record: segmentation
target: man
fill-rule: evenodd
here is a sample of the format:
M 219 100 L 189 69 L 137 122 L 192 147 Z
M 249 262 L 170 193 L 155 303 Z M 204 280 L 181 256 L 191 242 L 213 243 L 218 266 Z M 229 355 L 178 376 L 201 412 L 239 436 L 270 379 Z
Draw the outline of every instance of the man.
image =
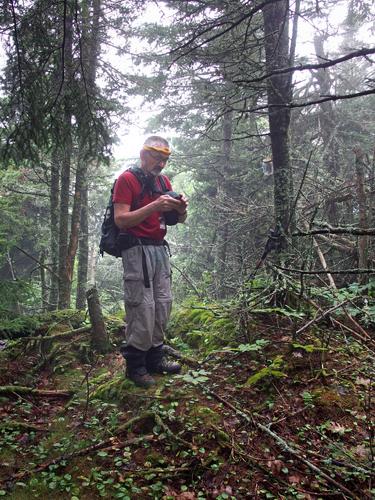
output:
M 177 199 L 157 191 L 162 191 L 159 177 L 169 158 L 171 152 L 167 141 L 160 136 L 151 136 L 146 141 L 140 153 L 140 167 L 147 187 L 146 191 L 136 176 L 130 171 L 122 172 L 116 183 L 113 197 L 115 222 L 120 230 L 120 235 L 130 242 L 127 249 L 122 251 L 124 274 L 124 291 L 127 326 L 126 331 L 126 345 L 122 349 L 122 353 L 126 360 L 127 368 L 126 375 L 136 384 L 146 388 L 155 384 L 152 373 L 177 373 L 181 370 L 178 364 L 166 360 L 163 354 L 164 333 L 170 313 L 172 301 L 171 290 L 171 275 L 169 257 L 164 240 L 166 232 L 166 222 L 167 214 L 176 211 L 177 222 L 184 222 L 187 216 L 187 199 L 182 195 Z M 167 189 L 172 190 L 168 177 L 162 176 Z

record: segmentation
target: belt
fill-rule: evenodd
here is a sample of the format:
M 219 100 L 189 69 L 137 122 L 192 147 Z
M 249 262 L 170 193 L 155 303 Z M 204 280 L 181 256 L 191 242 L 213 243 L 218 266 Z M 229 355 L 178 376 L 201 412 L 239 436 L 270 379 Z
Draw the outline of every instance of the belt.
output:
M 146 238 L 137 237 L 132 235 L 128 233 L 120 233 L 118 236 L 118 240 L 119 246 L 121 250 L 126 250 L 131 248 L 135 246 L 145 246 L 149 245 L 158 246 L 165 246 L 168 250 L 169 255 L 171 256 L 170 248 L 168 242 L 165 240 L 157 240 Z M 150 288 L 150 281 L 147 266 L 146 256 L 143 247 L 142 249 L 142 264 L 143 276 L 144 284 L 145 288 Z

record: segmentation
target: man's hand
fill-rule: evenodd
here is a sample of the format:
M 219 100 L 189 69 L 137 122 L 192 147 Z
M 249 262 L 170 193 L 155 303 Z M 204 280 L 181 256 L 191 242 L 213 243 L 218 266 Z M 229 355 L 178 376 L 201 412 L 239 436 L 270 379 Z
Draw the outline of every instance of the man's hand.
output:
M 187 211 L 188 203 L 188 199 L 182 194 L 180 194 L 180 199 L 179 197 L 180 203 L 180 204 L 178 208 L 176 209 L 177 211 L 180 215 L 184 215 Z
M 153 202 L 153 204 L 157 211 L 164 212 L 168 212 L 172 210 L 176 210 L 180 213 L 182 203 L 182 199 L 175 199 L 168 195 L 161 195 L 158 199 Z M 181 211 L 184 212 L 185 209 Z

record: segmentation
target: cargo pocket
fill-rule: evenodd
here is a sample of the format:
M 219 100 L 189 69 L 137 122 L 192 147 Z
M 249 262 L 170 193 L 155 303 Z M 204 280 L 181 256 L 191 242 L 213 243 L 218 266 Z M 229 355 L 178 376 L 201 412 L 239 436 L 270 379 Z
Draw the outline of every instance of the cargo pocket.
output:
M 136 306 L 140 305 L 143 301 L 144 293 L 144 284 L 142 279 L 128 279 L 124 278 L 124 298 L 125 304 L 132 306 Z
M 143 302 L 144 294 L 144 289 L 142 265 L 141 252 L 141 246 L 136 246 L 122 252 L 124 268 L 124 300 L 126 305 L 133 306 L 138 306 Z

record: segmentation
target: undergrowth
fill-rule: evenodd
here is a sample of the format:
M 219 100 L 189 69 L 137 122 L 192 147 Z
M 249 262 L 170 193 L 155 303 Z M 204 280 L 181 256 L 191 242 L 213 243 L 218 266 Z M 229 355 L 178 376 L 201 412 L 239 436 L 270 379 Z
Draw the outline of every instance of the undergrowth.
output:
M 124 377 L 124 361 L 115 348 L 121 343 L 123 328 L 121 317 L 107 318 L 114 351 L 100 356 L 91 352 L 87 335 L 39 346 L 20 339 L 9 342 L 1 353 L 1 388 L 12 384 L 12 390 L 1 394 L 0 457 L 0 495 L 11 499 L 54 498 L 77 500 L 104 498 L 204 499 L 281 498 L 318 499 L 323 497 L 340 498 L 370 498 L 374 495 L 373 474 L 375 456 L 373 410 L 373 299 L 371 287 L 345 289 L 342 294 L 351 294 L 347 303 L 356 310 L 361 309 L 355 317 L 366 328 L 368 337 L 357 337 L 350 332 L 346 312 L 336 309 L 331 317 L 339 318 L 344 327 L 339 328 L 328 318 L 319 319 L 320 312 L 293 289 L 287 291 L 295 301 L 293 305 L 277 302 L 270 288 L 254 288 L 225 303 L 187 301 L 175 310 L 168 329 L 168 343 L 177 350 L 184 366 L 182 373 L 172 378 L 157 375 L 155 388 L 142 390 Z M 67 311 L 44 322 L 43 333 L 82 325 L 85 319 L 82 315 L 72 320 L 71 312 Z M 17 396 L 17 385 L 26 385 L 36 389 L 73 390 L 74 396 L 45 397 L 41 395 Z M 322 310 L 347 298 L 334 292 L 320 300 Z M 315 317 L 315 321 L 296 338 L 296 332 Z M 42 328 L 39 322 L 33 335 Z

